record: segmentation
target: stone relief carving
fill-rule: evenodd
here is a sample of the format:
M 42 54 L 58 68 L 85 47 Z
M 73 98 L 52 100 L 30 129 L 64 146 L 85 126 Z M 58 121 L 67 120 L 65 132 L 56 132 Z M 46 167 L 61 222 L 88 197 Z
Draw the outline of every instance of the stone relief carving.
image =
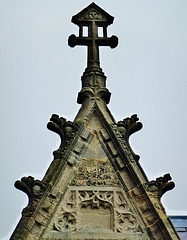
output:
M 61 232 L 62 230 L 62 232 L 69 231 L 74 231 L 75 229 L 76 218 L 74 214 L 72 213 L 64 213 L 62 216 L 57 218 L 54 223 L 54 226 L 53 230 L 56 230 Z
M 76 226 L 75 203 L 76 202 L 75 197 L 75 191 L 69 191 L 62 207 L 58 216 L 55 220 L 53 226 L 53 230 L 55 230 L 61 232 L 72 231 L 76 230 Z
M 129 207 L 122 193 L 123 192 L 117 192 L 116 197 L 116 213 L 117 217 L 116 222 L 116 231 L 122 233 L 128 231 L 136 232 L 139 231 L 138 228 L 138 224 L 137 220 Z
M 124 233 L 128 231 L 137 231 L 137 221 L 134 215 L 130 213 L 118 213 L 117 215 L 117 219 L 116 224 L 117 232 Z
M 100 12 L 93 8 L 90 9 L 85 13 L 83 15 L 79 17 L 79 21 L 89 20 L 92 21 L 94 20 L 105 21 L 107 20 Z
M 56 133 L 60 136 L 61 140 L 61 143 L 59 149 L 53 152 L 55 158 L 62 158 L 65 152 L 68 148 L 72 140 L 73 140 L 77 130 L 78 130 L 78 124 L 74 123 L 70 121 L 66 121 L 66 119 L 62 117 L 60 117 L 56 114 L 53 114 L 51 118 L 50 117 L 50 121 L 47 125 L 47 128 L 52 131 Z
M 118 186 L 120 185 L 112 167 L 107 158 L 103 159 L 83 159 L 81 163 L 80 164 L 78 171 L 76 175 L 72 181 L 70 185 L 73 186 Z
M 113 205 L 113 192 L 108 192 L 90 191 L 81 191 L 77 194 L 79 194 L 80 208 L 86 208 L 87 206 L 91 206 L 91 208 L 95 208 L 99 209 L 101 205 L 102 206 L 105 208 L 111 208 L 109 207 Z
M 53 230 L 60 232 L 87 231 L 91 231 L 94 229 L 98 230 L 99 229 L 105 232 L 110 231 L 114 233 L 123 233 L 127 231 L 129 232 L 141 234 L 142 233 L 140 225 L 126 199 L 120 188 L 108 188 L 105 192 L 102 188 L 95 190 L 86 188 L 76 187 L 70 187 L 59 209 L 58 213 L 53 222 Z

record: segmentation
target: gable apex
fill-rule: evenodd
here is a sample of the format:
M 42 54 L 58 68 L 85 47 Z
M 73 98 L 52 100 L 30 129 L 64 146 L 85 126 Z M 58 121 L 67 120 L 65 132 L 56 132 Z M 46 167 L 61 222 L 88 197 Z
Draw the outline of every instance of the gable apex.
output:
M 85 24 L 86 26 L 89 22 L 96 21 L 96 22 L 101 24 L 102 25 L 109 25 L 113 23 L 114 17 L 110 15 L 105 11 L 93 2 L 92 3 L 77 14 L 72 17 L 72 21 L 74 24 L 81 25 L 81 24 L 83 25 Z

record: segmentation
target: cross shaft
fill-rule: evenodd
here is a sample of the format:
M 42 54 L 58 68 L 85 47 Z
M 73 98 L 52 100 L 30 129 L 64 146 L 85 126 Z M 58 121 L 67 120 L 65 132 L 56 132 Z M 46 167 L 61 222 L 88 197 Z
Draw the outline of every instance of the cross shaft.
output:
M 98 27 L 95 21 L 92 21 L 88 26 L 88 37 L 84 37 L 82 34 L 82 26 L 80 26 L 79 37 L 76 37 L 73 33 L 69 38 L 68 43 L 70 47 L 74 47 L 77 45 L 84 45 L 88 47 L 87 60 L 87 69 L 92 70 L 100 70 L 99 51 L 99 46 L 111 46 L 109 47 L 114 48 L 116 47 L 118 43 L 118 39 L 116 36 L 108 37 L 107 36 L 106 27 L 107 26 L 103 27 L 103 37 L 98 37 Z

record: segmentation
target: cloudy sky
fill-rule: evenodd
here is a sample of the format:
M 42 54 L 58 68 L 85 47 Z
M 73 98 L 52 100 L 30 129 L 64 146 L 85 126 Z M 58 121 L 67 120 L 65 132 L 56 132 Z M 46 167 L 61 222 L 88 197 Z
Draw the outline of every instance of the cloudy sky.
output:
M 76 115 L 80 106 L 76 103 L 77 95 L 81 87 L 80 78 L 86 66 L 86 47 L 79 46 L 73 49 L 66 44 L 69 35 L 78 33 L 78 27 L 71 23 L 71 17 L 91 3 L 87 0 L 71 0 L 67 1 L 57 0 L 0 0 L 0 84 L 1 137 L 1 166 L 0 171 L 1 191 L 0 206 L 1 210 L 0 221 L 0 239 L 7 240 L 20 219 L 22 210 L 27 204 L 27 196 L 13 186 L 15 181 L 23 176 L 31 175 L 38 179 L 42 179 L 53 158 L 52 152 L 58 148 L 60 141 L 57 135 L 47 130 L 46 125 L 52 113 L 56 113 L 72 121 Z M 104 9 L 115 18 L 114 24 L 108 28 L 109 35 L 117 35 L 120 43 L 116 49 L 101 47 L 101 66 L 107 77 L 107 87 L 112 92 L 112 96 L 109 107 L 117 121 L 137 113 L 144 126 L 142 130 L 131 137 L 131 142 L 136 153 L 141 156 L 140 162 L 150 181 L 169 172 L 177 186 L 162 198 L 165 209 L 169 215 L 187 214 L 186 200 L 187 196 L 186 180 L 187 158 L 186 136 L 187 132 L 187 68 L 187 0 L 120 0 L 114 1 L 100 0 L 94 2 Z

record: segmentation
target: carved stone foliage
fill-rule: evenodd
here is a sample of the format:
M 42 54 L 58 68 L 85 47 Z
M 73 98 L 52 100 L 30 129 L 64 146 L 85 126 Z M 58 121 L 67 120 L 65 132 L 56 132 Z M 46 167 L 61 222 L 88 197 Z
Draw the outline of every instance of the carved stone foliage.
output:
M 60 136 L 61 140 L 60 148 L 53 153 L 55 158 L 62 158 L 65 152 L 68 148 L 75 135 L 77 130 L 78 130 L 78 126 L 77 124 L 70 121 L 66 121 L 66 119 L 55 114 L 54 113 L 50 119 L 50 122 L 47 124 L 47 128 L 52 131 L 56 133 Z
M 80 164 L 78 171 L 76 175 L 72 181 L 70 185 L 73 186 L 120 186 L 119 182 L 115 173 L 112 166 L 107 158 L 102 158 L 104 159 L 83 159 L 81 163 Z
M 149 182 L 144 184 L 147 191 L 151 192 L 152 194 L 153 192 L 155 197 L 159 197 L 159 198 L 166 192 L 173 189 L 175 187 L 175 183 L 173 181 L 169 181 L 172 180 L 172 179 L 169 173 L 166 174 L 162 177 L 156 178 L 156 180 L 153 180 Z
M 130 118 L 128 117 L 123 120 L 124 121 L 119 121 L 117 124 L 112 126 L 114 131 L 115 132 L 117 137 L 121 140 L 126 143 L 133 157 L 137 162 L 140 158 L 139 155 L 135 154 L 130 145 L 129 141 L 129 137 L 134 133 L 140 130 L 142 127 L 143 126 L 141 122 L 138 122 L 139 119 L 136 114 L 135 114 L 130 117 Z
M 28 195 L 29 201 L 28 205 L 25 209 L 24 207 L 22 214 L 25 216 L 29 216 L 32 215 L 32 214 L 36 208 L 40 199 L 41 199 L 47 186 L 46 183 L 39 180 L 36 180 L 31 176 L 27 177 L 25 177 L 21 178 L 21 181 L 19 180 L 15 182 L 15 187 L 20 190 L 24 192 Z
M 59 207 L 58 212 L 53 221 L 53 231 L 64 232 L 89 232 L 95 231 L 95 233 L 99 233 L 101 231 L 104 233 L 118 234 L 122 234 L 125 232 L 136 233 L 141 235 L 143 233 L 141 229 L 140 224 L 134 214 L 131 208 L 127 202 L 123 193 L 119 188 L 107 188 L 104 192 L 104 190 L 96 188 L 95 189 L 91 188 L 70 187 L 64 198 L 64 200 Z

